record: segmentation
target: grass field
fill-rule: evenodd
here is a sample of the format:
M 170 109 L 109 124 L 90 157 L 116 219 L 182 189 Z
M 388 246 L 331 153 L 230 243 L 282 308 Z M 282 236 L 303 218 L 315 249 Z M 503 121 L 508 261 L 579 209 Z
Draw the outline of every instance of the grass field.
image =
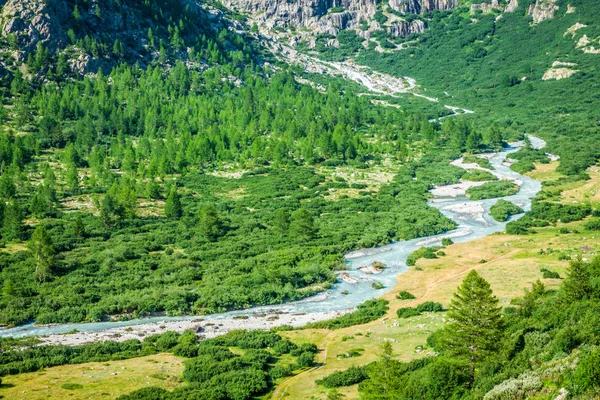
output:
M 97 363 L 89 363 L 49 368 L 38 372 L 3 377 L 0 395 L 5 399 L 17 400 L 62 399 L 77 400 L 114 399 L 119 396 L 147 386 L 159 386 L 170 390 L 183 384 L 181 378 L 183 370 L 183 358 L 176 357 L 171 354 L 158 354 L 150 356 L 126 360 Z

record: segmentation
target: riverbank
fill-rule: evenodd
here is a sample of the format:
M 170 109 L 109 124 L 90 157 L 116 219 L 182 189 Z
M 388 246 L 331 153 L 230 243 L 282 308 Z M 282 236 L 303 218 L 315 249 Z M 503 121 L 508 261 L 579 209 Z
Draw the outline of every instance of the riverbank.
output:
M 143 340 L 145 337 L 170 331 L 181 333 L 188 330 L 192 330 L 205 339 L 213 338 L 235 330 L 268 330 L 276 327 L 289 326 L 296 328 L 304 326 L 309 323 L 332 319 L 353 311 L 353 309 L 340 311 L 326 312 L 319 312 L 308 314 L 287 314 L 281 313 L 250 316 L 229 319 L 199 318 L 188 320 L 154 322 L 125 327 L 113 328 L 95 332 L 75 332 L 63 334 L 56 334 L 40 337 L 41 343 L 49 345 L 61 345 L 72 346 L 107 340 L 120 342 L 133 339 Z

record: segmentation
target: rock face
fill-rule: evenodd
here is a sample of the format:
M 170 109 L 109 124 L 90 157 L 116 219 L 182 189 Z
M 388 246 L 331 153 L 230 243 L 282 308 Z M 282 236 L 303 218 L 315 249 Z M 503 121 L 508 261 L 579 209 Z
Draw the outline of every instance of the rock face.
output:
M 264 26 L 268 28 L 293 26 L 307 28 L 314 33 L 325 33 L 336 35 L 343 29 L 356 29 L 362 20 L 368 22 L 372 20 L 378 8 L 379 0 L 303 0 L 291 1 L 269 0 L 224 0 L 223 4 L 229 8 L 249 12 L 253 14 L 259 26 Z M 389 5 L 393 10 L 403 13 L 421 14 L 427 12 L 437 10 L 449 10 L 458 6 L 458 0 L 390 0 Z M 418 32 L 425 27 L 418 24 L 398 23 L 389 29 L 400 36 L 402 32 L 407 34 Z
M 425 31 L 426 27 L 424 22 L 420 20 L 415 20 L 409 23 L 407 21 L 393 22 L 389 28 L 390 33 L 394 37 L 406 37 L 414 33 L 420 33 Z
M 74 0 L 0 0 L 0 29 L 10 48 L 1 49 L 10 52 L 18 63 L 23 62 L 30 54 L 34 53 L 39 42 L 53 55 L 69 47 L 67 63 L 73 71 L 80 74 L 95 73 L 100 67 L 106 72 L 122 62 L 138 63 L 143 67 L 158 56 L 157 46 L 151 47 L 148 37 L 148 30 L 155 32 L 155 42 L 169 42 L 168 22 L 159 22 L 149 16 L 142 1 L 95 0 L 91 2 L 78 2 L 79 20 L 74 20 Z M 222 12 L 195 0 L 171 0 L 173 8 L 185 10 L 189 19 L 195 22 L 187 27 L 188 36 L 197 37 L 211 30 L 219 32 L 223 29 L 242 30 L 240 23 L 227 21 Z M 85 50 L 79 43 L 74 45 L 68 37 L 68 29 L 76 27 L 78 41 L 94 41 L 94 46 L 88 46 Z M 118 57 L 112 55 L 112 46 L 117 40 L 124 46 Z M 186 49 L 180 47 L 177 51 L 177 58 L 185 60 L 188 54 Z M 165 9 L 160 12 L 164 14 L 164 20 L 169 21 L 169 10 Z M 90 51 L 90 47 L 101 46 L 107 50 L 99 51 Z M 174 7 L 177 2 L 181 2 L 180 7 Z M 96 6 L 100 12 L 96 14 Z
M 528 12 L 532 17 L 534 23 L 539 23 L 547 19 L 550 19 L 554 17 L 554 12 L 560 8 L 555 4 L 557 0 L 536 0 L 536 3 L 529 6 Z
M 458 6 L 458 0 L 390 0 L 389 5 L 392 9 L 404 13 L 420 14 L 438 10 L 450 10 Z
M 68 12 L 63 2 L 53 2 L 49 5 L 42 1 L 36 0 L 9 0 L 4 6 L 2 10 L 2 20 L 6 21 L 2 27 L 2 33 L 5 35 L 13 35 L 16 39 L 16 44 L 21 50 L 17 55 L 18 60 L 36 48 L 38 42 L 40 42 L 52 52 L 67 45 L 67 38 L 66 33 L 63 27 L 68 20 Z

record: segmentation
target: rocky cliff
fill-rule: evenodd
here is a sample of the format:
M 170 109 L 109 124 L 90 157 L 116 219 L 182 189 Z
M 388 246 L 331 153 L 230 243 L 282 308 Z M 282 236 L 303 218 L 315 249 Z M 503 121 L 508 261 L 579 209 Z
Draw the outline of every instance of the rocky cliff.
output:
M 382 8 L 379 0 L 307 0 L 289 1 L 267 0 L 224 0 L 223 4 L 228 8 L 252 13 L 258 25 L 270 29 L 277 27 L 285 28 L 290 26 L 307 28 L 313 33 L 325 33 L 336 35 L 343 29 L 355 29 L 359 27 L 362 21 L 369 22 L 373 20 L 377 11 Z M 458 0 L 389 0 L 389 7 L 394 11 L 404 14 L 420 14 L 437 10 L 449 10 L 458 6 Z M 419 32 L 423 30 L 425 25 L 408 23 L 392 22 L 388 28 L 395 36 Z
M 63 53 L 68 56 L 67 62 L 74 72 L 82 74 L 97 71 L 99 67 L 106 71 L 121 62 L 138 63 L 142 66 L 159 57 L 161 47 L 178 58 L 185 60 L 188 52 L 187 43 L 193 43 L 202 35 L 215 37 L 224 28 L 236 28 L 234 23 L 227 22 L 221 12 L 194 0 L 156 0 L 151 2 L 102 0 L 87 2 L 71 0 L 0 0 L 0 31 L 2 35 L 2 50 L 10 55 L 17 65 L 27 60 L 30 55 L 35 55 L 39 43 L 51 54 Z M 0 59 L 2 65 L 11 64 L 12 60 Z

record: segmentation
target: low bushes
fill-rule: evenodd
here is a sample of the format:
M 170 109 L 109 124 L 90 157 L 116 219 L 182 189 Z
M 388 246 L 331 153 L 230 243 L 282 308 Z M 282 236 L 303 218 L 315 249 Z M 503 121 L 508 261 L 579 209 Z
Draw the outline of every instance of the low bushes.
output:
M 503 181 L 492 182 L 486 183 L 480 186 L 470 188 L 466 191 L 466 195 L 472 200 L 481 200 L 499 197 L 510 196 L 516 194 L 520 189 L 519 185 L 509 181 L 501 180 Z
M 496 221 L 501 222 L 507 221 L 512 215 L 518 214 L 523 212 L 523 209 L 516 205 L 506 200 L 500 199 L 497 203 L 490 208 L 490 214 Z
M 420 315 L 424 312 L 439 312 L 444 311 L 442 304 L 430 301 L 423 303 L 414 308 L 406 307 L 408 308 L 401 308 L 397 310 L 397 314 L 398 318 L 407 318 Z
M 357 310 L 353 312 L 331 320 L 307 324 L 305 328 L 314 328 L 339 329 L 350 326 L 362 324 L 375 320 L 383 316 L 387 311 L 389 309 L 387 300 L 381 299 L 373 299 L 365 302 L 357 307 Z

